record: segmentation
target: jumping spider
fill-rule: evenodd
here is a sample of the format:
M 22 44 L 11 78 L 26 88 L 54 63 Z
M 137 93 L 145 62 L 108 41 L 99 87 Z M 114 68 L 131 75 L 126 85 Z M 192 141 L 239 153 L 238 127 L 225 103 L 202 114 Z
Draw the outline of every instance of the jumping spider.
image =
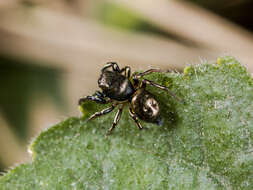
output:
M 129 112 L 131 117 L 135 122 L 140 130 L 143 128 L 138 119 L 144 120 L 144 121 L 160 125 L 162 121 L 160 115 L 160 110 L 158 101 L 155 99 L 154 95 L 146 90 L 146 84 L 148 84 L 167 91 L 170 95 L 181 101 L 166 87 L 158 84 L 146 79 L 140 80 L 140 78 L 153 72 L 161 72 L 161 70 L 155 69 L 150 69 L 144 72 L 136 74 L 131 75 L 130 67 L 127 66 L 121 69 L 119 67 L 116 62 L 108 62 L 101 71 L 101 74 L 98 80 L 98 85 L 102 90 L 102 92 L 96 91 L 94 95 L 85 97 L 78 100 L 80 107 L 84 101 L 94 101 L 100 104 L 107 104 L 112 102 L 111 106 L 105 109 L 90 116 L 88 120 L 91 120 L 95 118 L 109 113 L 118 105 L 120 105 L 119 109 L 116 114 L 112 126 L 108 131 L 109 133 L 115 128 L 119 121 L 123 110 L 124 106 L 129 103 Z

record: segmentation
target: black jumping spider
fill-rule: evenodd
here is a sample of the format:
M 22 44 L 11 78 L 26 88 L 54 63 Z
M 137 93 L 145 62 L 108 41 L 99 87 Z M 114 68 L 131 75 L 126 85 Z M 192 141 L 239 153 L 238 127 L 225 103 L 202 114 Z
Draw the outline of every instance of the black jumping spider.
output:
M 153 72 L 161 72 L 161 70 L 154 69 L 150 69 L 144 72 L 132 75 L 131 74 L 130 67 L 127 66 L 122 69 L 114 62 L 110 62 L 105 65 L 101 71 L 101 74 L 98 80 L 98 86 L 102 89 L 102 93 L 98 91 L 92 96 L 87 96 L 83 98 L 79 99 L 79 105 L 88 100 L 94 101 L 100 104 L 106 104 L 112 102 L 111 106 L 105 109 L 90 116 L 88 120 L 90 120 L 102 115 L 109 113 L 118 105 L 120 105 L 119 109 L 116 114 L 112 126 L 108 131 L 109 133 L 115 128 L 119 121 L 123 110 L 124 106 L 129 103 L 129 111 L 130 115 L 137 125 L 139 129 L 143 129 L 143 128 L 138 120 L 138 118 L 147 122 L 155 123 L 159 125 L 161 124 L 160 110 L 158 102 L 152 94 L 145 89 L 147 84 L 151 85 L 156 87 L 167 91 L 171 95 L 180 101 L 167 87 L 158 84 L 146 79 L 140 80 L 140 78 Z M 112 68 L 112 70 L 109 69 Z

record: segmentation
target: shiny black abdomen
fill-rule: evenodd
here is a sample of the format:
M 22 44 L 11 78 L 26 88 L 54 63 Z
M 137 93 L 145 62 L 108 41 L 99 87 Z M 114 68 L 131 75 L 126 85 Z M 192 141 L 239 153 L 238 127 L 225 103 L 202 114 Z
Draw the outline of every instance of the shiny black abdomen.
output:
M 133 86 L 129 79 L 123 75 L 117 72 L 107 71 L 103 71 L 98 81 L 98 86 L 102 89 L 104 94 L 108 97 L 115 100 L 122 101 L 129 99 L 133 95 L 135 91 Z
M 143 88 L 142 89 L 138 89 L 132 97 L 130 107 L 131 105 L 131 108 L 138 117 L 143 120 L 148 122 L 155 123 L 159 124 L 161 121 L 160 114 L 160 110 L 158 101 L 155 99 L 154 95 L 149 92 Z

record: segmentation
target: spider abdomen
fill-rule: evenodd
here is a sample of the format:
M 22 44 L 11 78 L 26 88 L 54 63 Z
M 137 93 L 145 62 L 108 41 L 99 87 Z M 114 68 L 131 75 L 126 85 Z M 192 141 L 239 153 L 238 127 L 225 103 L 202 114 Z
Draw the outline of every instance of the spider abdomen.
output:
M 131 101 L 131 105 L 130 105 L 135 114 L 141 119 L 145 121 L 155 123 L 160 124 L 161 120 L 160 115 L 160 109 L 158 101 L 155 98 L 153 94 L 144 89 L 138 89 L 133 96 Z

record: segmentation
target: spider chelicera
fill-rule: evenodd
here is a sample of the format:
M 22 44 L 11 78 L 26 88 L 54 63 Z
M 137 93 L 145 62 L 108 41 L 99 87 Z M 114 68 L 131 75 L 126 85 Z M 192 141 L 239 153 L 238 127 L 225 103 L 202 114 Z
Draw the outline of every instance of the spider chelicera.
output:
M 101 74 L 98 80 L 98 85 L 102 90 L 102 92 L 96 91 L 94 95 L 85 97 L 79 99 L 79 103 L 80 107 L 85 101 L 94 101 L 100 104 L 105 104 L 112 103 L 111 106 L 101 111 L 97 112 L 90 116 L 88 120 L 91 120 L 103 115 L 110 113 L 115 107 L 119 105 L 119 108 L 115 116 L 112 126 L 108 131 L 108 133 L 111 133 L 118 123 L 125 105 L 129 103 L 129 112 L 131 117 L 135 122 L 140 130 L 143 128 L 138 119 L 144 120 L 144 121 L 161 125 L 162 122 L 160 114 L 160 109 L 158 101 L 155 98 L 153 94 L 146 90 L 146 84 L 154 86 L 161 89 L 166 90 L 169 94 L 175 98 L 180 101 L 167 87 L 158 84 L 149 80 L 145 79 L 140 80 L 143 76 L 155 72 L 163 72 L 158 69 L 150 69 L 144 72 L 136 74 L 131 75 L 130 67 L 127 66 L 121 69 L 119 67 L 116 62 L 108 62 L 101 71 Z

